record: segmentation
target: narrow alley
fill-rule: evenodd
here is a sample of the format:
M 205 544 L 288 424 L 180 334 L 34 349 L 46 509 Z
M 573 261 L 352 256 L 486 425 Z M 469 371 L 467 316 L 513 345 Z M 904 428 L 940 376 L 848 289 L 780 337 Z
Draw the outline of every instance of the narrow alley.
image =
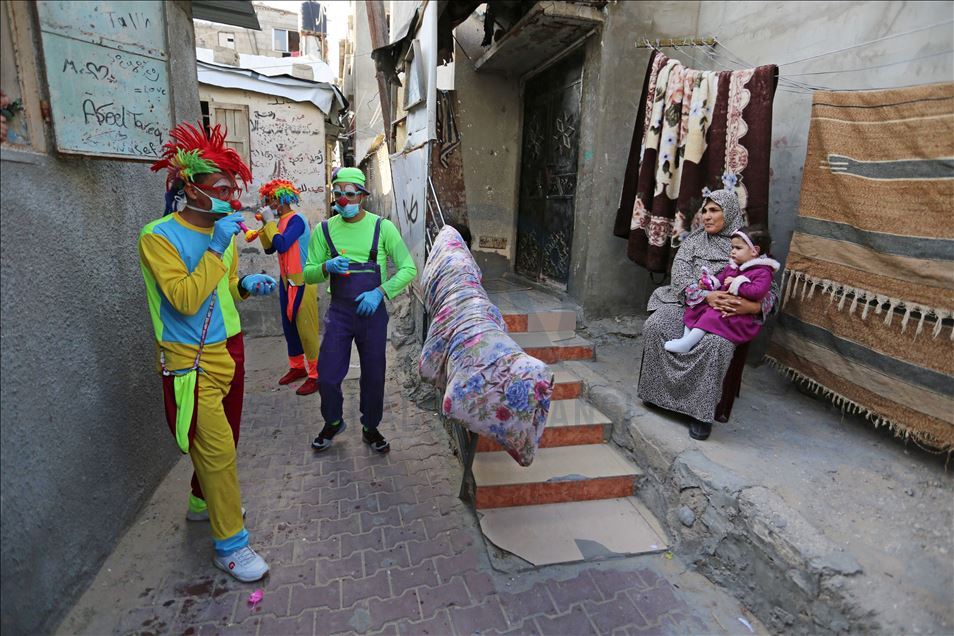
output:
M 247 391 L 239 464 L 249 529 L 273 569 L 265 581 L 249 587 L 213 569 L 207 551 L 207 527 L 184 519 L 191 462 L 183 458 L 169 474 L 58 631 L 62 634 L 322 634 L 430 634 L 436 636 L 483 634 L 719 634 L 764 633 L 756 620 L 733 599 L 667 553 L 510 573 L 493 570 L 475 515 L 457 497 L 462 472 L 438 417 L 405 400 L 396 377 L 389 377 L 385 417 L 393 451 L 377 457 L 354 435 L 347 434 L 329 451 L 319 456 L 307 445 L 318 428 L 318 396 L 288 399 L 289 388 L 275 389 L 273 379 L 284 363 L 280 338 L 259 338 L 248 345 Z M 357 378 L 345 382 L 347 397 L 357 396 Z M 265 592 L 260 603 L 250 604 L 249 595 L 258 587 Z
M 372 636 L 851 636 L 954 635 L 954 0 L 679 0 L 21 0 L 0 3 L 0 354 L 0 636 Z

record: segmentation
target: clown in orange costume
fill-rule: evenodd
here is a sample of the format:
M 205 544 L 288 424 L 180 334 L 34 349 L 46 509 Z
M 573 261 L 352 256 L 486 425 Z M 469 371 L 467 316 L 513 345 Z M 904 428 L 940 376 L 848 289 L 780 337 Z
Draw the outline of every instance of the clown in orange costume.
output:
M 318 293 L 316 284 L 305 284 L 303 270 L 307 258 L 310 229 L 307 219 L 291 207 L 300 204 L 300 192 L 289 180 L 275 179 L 263 185 L 259 191 L 265 206 L 259 211 L 265 224 L 259 235 L 266 253 L 277 253 L 280 271 L 279 297 L 283 329 L 286 341 L 290 370 L 279 380 L 279 384 L 285 385 L 307 376 L 307 380 L 295 391 L 299 395 L 307 395 L 318 391 L 317 363 L 319 347 Z

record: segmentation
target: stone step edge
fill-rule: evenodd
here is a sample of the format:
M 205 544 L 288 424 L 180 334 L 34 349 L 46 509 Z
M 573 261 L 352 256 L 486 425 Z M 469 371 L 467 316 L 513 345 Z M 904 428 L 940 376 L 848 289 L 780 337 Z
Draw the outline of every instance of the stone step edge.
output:
M 608 438 L 610 425 L 604 424 L 579 424 L 577 425 L 546 428 L 540 442 L 539 448 L 550 448 L 604 443 Z M 478 439 L 477 452 L 497 452 L 505 450 L 495 440 L 482 436 Z
M 486 486 L 476 485 L 475 501 L 476 508 L 481 509 L 569 502 L 602 499 L 610 499 L 633 496 L 639 484 L 638 474 L 602 477 L 575 481 L 540 482 Z

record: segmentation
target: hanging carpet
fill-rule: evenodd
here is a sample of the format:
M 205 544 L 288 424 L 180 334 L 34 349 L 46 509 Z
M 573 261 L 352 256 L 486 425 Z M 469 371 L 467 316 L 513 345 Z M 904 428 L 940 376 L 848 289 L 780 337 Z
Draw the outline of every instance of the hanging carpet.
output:
M 782 312 L 766 354 L 776 367 L 829 398 L 849 412 L 863 414 L 878 425 L 886 424 L 896 433 L 946 452 L 954 449 L 954 280 L 954 224 L 950 221 L 954 194 L 954 82 L 871 92 L 819 92 L 814 95 L 798 217 L 786 265 Z
M 695 216 L 702 204 L 704 187 L 713 190 L 729 187 L 737 191 L 746 223 L 767 223 L 772 114 L 772 107 L 777 79 L 777 66 L 771 65 L 736 71 L 716 72 L 693 70 L 655 50 L 647 70 L 625 173 L 623 189 L 614 227 L 614 235 L 628 240 L 627 253 L 630 259 L 654 273 L 667 273 L 673 256 L 683 237 L 700 222 Z

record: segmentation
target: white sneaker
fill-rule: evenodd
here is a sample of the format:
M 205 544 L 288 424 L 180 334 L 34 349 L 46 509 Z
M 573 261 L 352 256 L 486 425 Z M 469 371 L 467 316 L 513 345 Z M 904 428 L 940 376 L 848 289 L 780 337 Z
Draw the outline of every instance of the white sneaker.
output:
M 248 545 L 226 556 L 215 556 L 213 562 L 215 566 L 242 582 L 252 582 L 260 580 L 269 570 L 267 563 Z
M 192 522 L 206 522 L 210 520 L 208 509 L 208 508 L 200 512 L 194 512 L 191 510 L 187 510 L 186 520 Z M 242 511 L 243 520 L 245 519 L 247 511 L 243 506 Z

